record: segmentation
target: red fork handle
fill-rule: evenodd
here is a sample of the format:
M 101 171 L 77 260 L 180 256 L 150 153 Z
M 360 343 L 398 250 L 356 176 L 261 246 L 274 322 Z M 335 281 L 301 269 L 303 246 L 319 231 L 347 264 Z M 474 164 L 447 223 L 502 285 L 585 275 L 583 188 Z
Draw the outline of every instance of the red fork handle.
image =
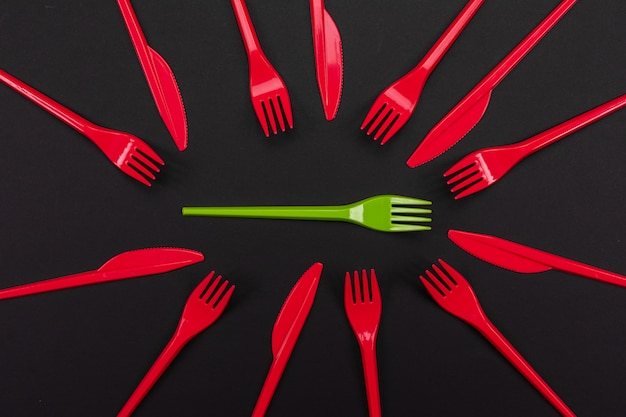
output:
M 369 417 L 381 417 L 381 411 L 379 385 L 377 362 L 375 346 L 375 339 L 370 343 L 360 343 L 363 368 L 369 413 Z
M 498 64 L 481 83 L 486 89 L 480 96 L 486 94 L 488 90 L 493 90 L 508 74 L 560 20 L 578 0 L 563 0 L 525 39 Z
M 531 366 L 522 356 L 507 340 L 489 320 L 485 319 L 481 324 L 474 325 L 520 373 L 549 401 L 552 406 L 560 412 L 563 416 L 570 417 L 575 417 L 574 413 L 552 389 Z
M 151 389 L 173 360 L 190 339 L 179 337 L 178 331 L 172 338 L 154 363 L 116 417 L 128 417 L 133 413 L 143 399 Z
M 0 81 L 30 100 L 62 121 L 76 130 L 85 135 L 89 135 L 90 131 L 97 128 L 97 126 L 77 114 L 16 78 L 4 71 L 0 69 Z
M 464 8 L 433 46 L 414 70 L 415 71 L 420 68 L 425 69 L 427 73 L 431 73 L 441 60 L 482 5 L 485 0 L 470 0 Z
M 231 0 L 232 7 L 233 7 L 240 32 L 242 36 L 247 53 L 249 56 L 254 53 L 262 53 L 259 41 L 252 22 L 247 8 L 243 0 Z
M 526 156 L 536 152 L 585 127 L 626 106 L 626 94 L 621 96 L 595 108 L 537 135 L 516 144 L 528 151 Z

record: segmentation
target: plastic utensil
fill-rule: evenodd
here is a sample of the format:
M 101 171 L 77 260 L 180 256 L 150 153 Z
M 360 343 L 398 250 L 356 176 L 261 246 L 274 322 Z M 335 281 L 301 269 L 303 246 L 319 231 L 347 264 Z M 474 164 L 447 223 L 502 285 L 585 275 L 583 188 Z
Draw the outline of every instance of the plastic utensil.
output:
M 118 4 L 127 27 L 134 47 L 160 115 L 180 152 L 187 148 L 188 141 L 188 132 L 186 115 L 180 91 L 172 70 L 164 58 L 149 46 L 129 0 L 118 0 Z
M 458 192 L 454 199 L 459 199 L 485 189 L 500 179 L 512 168 L 524 158 L 548 146 L 626 106 L 626 94 L 617 98 L 565 122 L 533 137 L 517 143 L 508 145 L 486 148 L 473 152 L 463 158 L 444 173 L 444 177 L 448 177 L 447 185 L 452 185 L 451 192 Z
M 302 275 L 290 292 L 282 307 L 274 325 L 272 333 L 272 348 L 273 360 L 253 411 L 252 417 L 261 417 L 265 415 L 277 386 L 279 382 L 312 306 L 315 297 L 323 267 L 322 263 L 315 263 Z
M 117 166 L 121 171 L 147 186 L 151 186 L 150 180 L 156 180 L 155 173 L 161 172 L 158 165 L 164 165 L 163 161 L 152 148 L 142 140 L 135 136 L 130 134 L 98 126 L 58 103 L 4 71 L 0 69 L 0 81 L 30 100 L 85 136 L 98 146 L 111 162 Z
M 577 275 L 626 288 L 626 276 L 605 270 L 529 247 L 493 236 L 456 230 L 450 230 L 447 235 L 453 242 L 473 256 L 499 267 L 521 273 L 534 273 L 543 272 L 553 269 Z
M 335 206 L 272 206 L 250 207 L 183 207 L 182 212 L 184 216 L 240 217 L 249 218 L 264 218 L 339 221 L 349 222 L 379 231 L 388 232 L 405 232 L 430 230 L 432 228 L 419 223 L 430 222 L 430 218 L 421 216 L 425 214 L 430 214 L 432 210 L 420 207 L 433 204 L 429 201 L 406 197 L 390 195 L 379 195 L 350 204 Z
M 221 275 L 212 280 L 214 274 L 212 270 L 192 292 L 186 304 L 174 335 L 126 403 L 118 414 L 118 417 L 125 417 L 130 416 L 177 355 L 190 340 L 214 323 L 222 314 L 231 297 L 235 287 L 226 280 L 222 280 Z
M 376 131 L 373 137 L 376 141 L 382 137 L 380 144 L 383 145 L 397 133 L 406 123 L 413 113 L 421 95 L 425 83 L 443 57 L 482 5 L 485 0 L 470 0 L 453 22 L 416 67 L 385 89 L 376 99 L 361 126 L 362 131 L 369 125 L 366 135 L 370 135 Z
M 344 292 L 344 303 L 346 314 L 357 339 L 361 353 L 370 417 L 381 417 L 381 412 L 376 352 L 376 343 L 382 308 L 381 296 L 375 272 L 372 268 L 370 273 L 372 277 L 368 280 L 367 272 L 363 269 L 360 280 L 358 271 L 354 271 L 354 281 L 352 285 L 350 273 L 346 273 Z
M 457 143 L 481 120 L 486 111 L 490 101 L 491 94 L 495 88 L 532 49 L 560 20 L 575 4 L 578 0 L 563 0 L 552 12 L 469 93 L 432 129 L 407 161 L 407 165 L 412 168 L 422 165 L 439 156 Z
M 147 275 L 164 273 L 200 262 L 205 259 L 202 253 L 186 249 L 174 248 L 149 248 L 120 253 L 110 259 L 99 268 L 95 270 L 13 287 L 0 290 L 0 300 L 82 286 L 90 285 Z
M 420 279 L 433 299 L 445 310 L 449 313 L 466 322 L 478 330 L 553 406 L 564 416 L 575 417 L 574 413 L 498 330 L 485 314 L 471 287 L 464 277 L 440 258 L 439 262 L 443 269 L 434 264 L 432 266 L 433 272 L 426 270 L 427 279 L 420 275 Z
M 266 136 L 269 137 L 268 121 L 273 133 L 277 135 L 277 120 L 282 132 L 286 131 L 285 118 L 289 128 L 293 128 L 293 118 L 290 100 L 287 89 L 281 77 L 271 64 L 262 50 L 246 6 L 243 0 L 230 0 L 232 4 L 248 58 L 249 67 L 250 87 L 251 98 L 254 110 Z
M 312 20 L 314 51 L 317 79 L 325 115 L 327 120 L 331 120 L 335 118 L 339 107 L 341 96 L 343 81 L 343 63 L 342 44 L 340 34 L 334 21 L 325 8 L 324 4 L 324 0 L 310 0 L 310 5 Z

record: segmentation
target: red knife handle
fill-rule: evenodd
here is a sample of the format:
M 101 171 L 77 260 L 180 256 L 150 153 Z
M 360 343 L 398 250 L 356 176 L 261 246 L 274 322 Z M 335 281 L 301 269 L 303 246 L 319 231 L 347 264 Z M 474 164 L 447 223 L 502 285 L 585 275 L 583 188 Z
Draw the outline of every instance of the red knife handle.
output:
M 324 62 L 325 58 L 325 54 L 324 47 L 325 49 L 324 14 L 324 0 L 311 0 L 310 6 L 312 21 L 313 37 L 316 56 L 316 62 Z
M 470 0 L 468 3 L 443 34 L 437 41 L 414 70 L 414 71 L 421 67 L 427 71 L 427 73 L 431 73 L 471 20 L 484 2 L 484 0 Z
M 108 272 L 92 271 L 70 275 L 63 277 L 50 279 L 43 281 L 32 283 L 22 285 L 0 290 L 0 300 L 13 298 L 47 292 L 89 285 L 117 280 L 134 276 L 126 270 Z M 137 274 L 135 276 L 143 275 L 145 274 Z
M 324 0 L 310 0 L 310 7 L 312 16 L 312 20 L 318 27 L 323 28 L 324 12 L 325 9 Z
M 575 417 L 574 413 L 541 377 L 522 356 L 487 318 L 480 324 L 474 325 L 514 367 L 543 395 L 563 416 L 570 417 Z
M 529 155 L 540 150 L 553 143 L 593 123 L 618 110 L 626 105 L 626 94 L 619 97 L 593 109 L 567 121 L 533 137 L 518 143 L 517 145 L 526 149 Z
M 283 354 L 275 357 L 269 370 L 265 381 L 252 414 L 252 417 L 263 417 L 267 410 L 283 373 L 289 358 L 290 354 Z
M 76 113 L 38 91 L 4 71 L 0 69 L 0 81 L 30 100 L 62 121 L 84 135 L 88 136 L 92 130 L 99 129 L 97 126 Z
M 494 89 L 508 74 L 530 51 L 560 20 L 573 6 L 578 0 L 563 0 L 527 37 L 496 66 L 482 82 L 488 91 Z M 485 90 L 481 96 L 487 92 Z
M 541 255 L 533 258 L 529 257 L 529 259 L 535 259 L 555 269 L 607 283 L 623 287 L 626 287 L 626 276 L 595 267 L 555 255 L 539 251 Z
M 480 236 L 476 234 L 481 239 L 488 245 L 492 245 L 497 248 L 510 252 L 513 254 L 545 266 L 541 271 L 553 269 L 589 278 L 619 286 L 626 287 L 626 276 L 605 270 L 576 261 L 531 247 L 508 241 L 492 236 Z
M 160 91 L 161 89 L 155 67 L 150 53 L 149 46 L 145 37 L 133 8 L 132 7 L 129 0 L 118 0 L 118 4 L 132 41 L 135 50 L 141 65 L 144 73 L 152 91 Z
M 244 43 L 247 53 L 249 56 L 255 53 L 262 53 L 261 47 L 251 19 L 247 8 L 243 0 L 230 0 L 235 13 L 236 18 Z

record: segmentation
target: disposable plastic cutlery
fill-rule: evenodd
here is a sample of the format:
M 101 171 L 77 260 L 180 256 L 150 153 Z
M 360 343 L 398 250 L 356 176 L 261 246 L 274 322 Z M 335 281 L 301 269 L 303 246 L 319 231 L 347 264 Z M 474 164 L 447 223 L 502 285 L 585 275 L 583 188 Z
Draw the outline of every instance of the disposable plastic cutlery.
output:
M 451 192 L 459 192 L 454 199 L 459 199 L 485 189 L 500 179 L 512 168 L 523 159 L 532 154 L 587 126 L 620 109 L 626 105 L 626 94 L 615 99 L 526 140 L 513 144 L 481 149 L 466 156 L 444 173 L 444 177 L 449 177 L 447 184 L 452 186 Z
M 273 327 L 271 340 L 273 360 L 254 408 L 252 417 L 261 417 L 265 415 L 280 380 L 313 304 L 323 267 L 322 263 L 315 263 L 302 275 L 290 292 L 281 309 Z
M 341 37 L 337 27 L 331 16 L 325 8 L 324 0 L 310 0 L 310 6 L 312 22 L 315 62 L 317 79 L 325 115 L 327 120 L 331 120 L 335 118 L 339 107 L 343 82 L 343 57 Z
M 377 140 L 382 137 L 380 144 L 383 145 L 403 127 L 412 115 L 420 97 L 423 88 L 430 75 L 446 53 L 482 5 L 485 0 L 471 0 L 416 67 L 388 87 L 378 96 L 361 126 L 362 131 L 369 125 L 367 135 L 374 133 L 373 139 Z
M 142 140 L 135 136 L 130 134 L 98 126 L 82 117 L 4 71 L 0 69 L 0 81 L 41 107 L 85 136 L 98 146 L 110 161 L 118 167 L 121 171 L 147 186 L 151 186 L 150 180 L 156 180 L 155 173 L 161 172 L 159 165 L 164 165 L 163 161 L 152 148 Z
M 310 220 L 343 221 L 359 225 L 379 231 L 388 232 L 406 232 L 430 230 L 432 227 L 421 224 L 432 221 L 429 217 L 423 217 L 424 213 L 429 215 L 432 211 L 421 206 L 432 205 L 431 201 L 392 195 L 381 195 L 372 197 L 350 204 L 335 206 L 274 206 L 240 207 L 183 207 L 182 212 L 184 216 L 240 217 L 251 218 L 295 219 Z
M 478 84 L 432 129 L 407 161 L 407 165 L 412 168 L 426 163 L 444 153 L 464 137 L 474 126 L 480 122 L 488 107 L 493 90 L 559 21 L 575 4 L 578 0 L 563 0 L 545 19 Z
M 145 396 L 184 346 L 194 337 L 213 324 L 222 314 L 231 297 L 235 287 L 226 280 L 222 280 L 221 275 L 213 280 L 214 273 L 212 270 L 192 292 L 185 306 L 176 330 L 172 338 L 121 410 L 117 417 L 126 417 L 132 414 Z
M 358 271 L 354 271 L 354 283 L 352 283 L 350 272 L 346 273 L 344 295 L 344 305 L 347 316 L 358 341 L 361 353 L 370 417 L 381 417 L 381 412 L 376 352 L 376 343 L 382 308 L 381 296 L 375 272 L 372 268 L 370 280 L 365 270 L 362 271 L 360 280 Z
M 449 265 L 440 259 L 441 270 L 436 264 L 432 265 L 433 272 L 427 270 L 425 274 L 428 278 L 420 276 L 422 282 L 431 296 L 444 310 L 471 325 L 481 333 L 562 415 L 571 417 L 575 415 L 562 400 L 500 332 L 485 314 L 472 288 L 463 276 Z
M 293 129 L 293 119 L 291 105 L 287 89 L 281 77 L 271 64 L 262 50 L 246 6 L 243 0 L 231 0 L 231 2 L 244 43 L 248 58 L 249 68 L 249 77 L 251 98 L 254 110 L 266 136 L 269 137 L 268 121 L 273 133 L 277 135 L 277 123 L 283 133 L 286 129 L 285 118 L 289 127 Z
M 117 255 L 110 259 L 96 270 L 84 272 L 22 285 L 4 289 L 0 289 L 0 300 L 83 286 L 142 276 L 167 272 L 200 262 L 205 258 L 202 253 L 186 249 L 174 248 L 149 248 L 125 252 Z
M 615 273 L 526 246 L 493 236 L 456 230 L 450 230 L 447 235 L 455 244 L 475 257 L 499 267 L 521 273 L 537 273 L 554 269 L 626 288 L 626 276 Z
M 180 151 L 186 149 L 188 142 L 188 134 L 186 114 L 178 86 L 172 70 L 164 58 L 149 46 L 129 0 L 118 0 L 118 4 L 127 27 L 133 44 L 160 115 L 174 140 L 177 147 Z

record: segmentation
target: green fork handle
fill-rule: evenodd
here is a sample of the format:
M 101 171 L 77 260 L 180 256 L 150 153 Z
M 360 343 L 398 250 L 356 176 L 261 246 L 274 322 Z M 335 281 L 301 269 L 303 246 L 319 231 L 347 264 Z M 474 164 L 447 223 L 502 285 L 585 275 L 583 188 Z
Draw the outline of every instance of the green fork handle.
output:
M 183 216 L 201 216 L 224 217 L 263 218 L 286 219 L 325 220 L 350 220 L 350 208 L 346 206 L 259 206 L 257 207 L 183 207 L 182 212 Z

